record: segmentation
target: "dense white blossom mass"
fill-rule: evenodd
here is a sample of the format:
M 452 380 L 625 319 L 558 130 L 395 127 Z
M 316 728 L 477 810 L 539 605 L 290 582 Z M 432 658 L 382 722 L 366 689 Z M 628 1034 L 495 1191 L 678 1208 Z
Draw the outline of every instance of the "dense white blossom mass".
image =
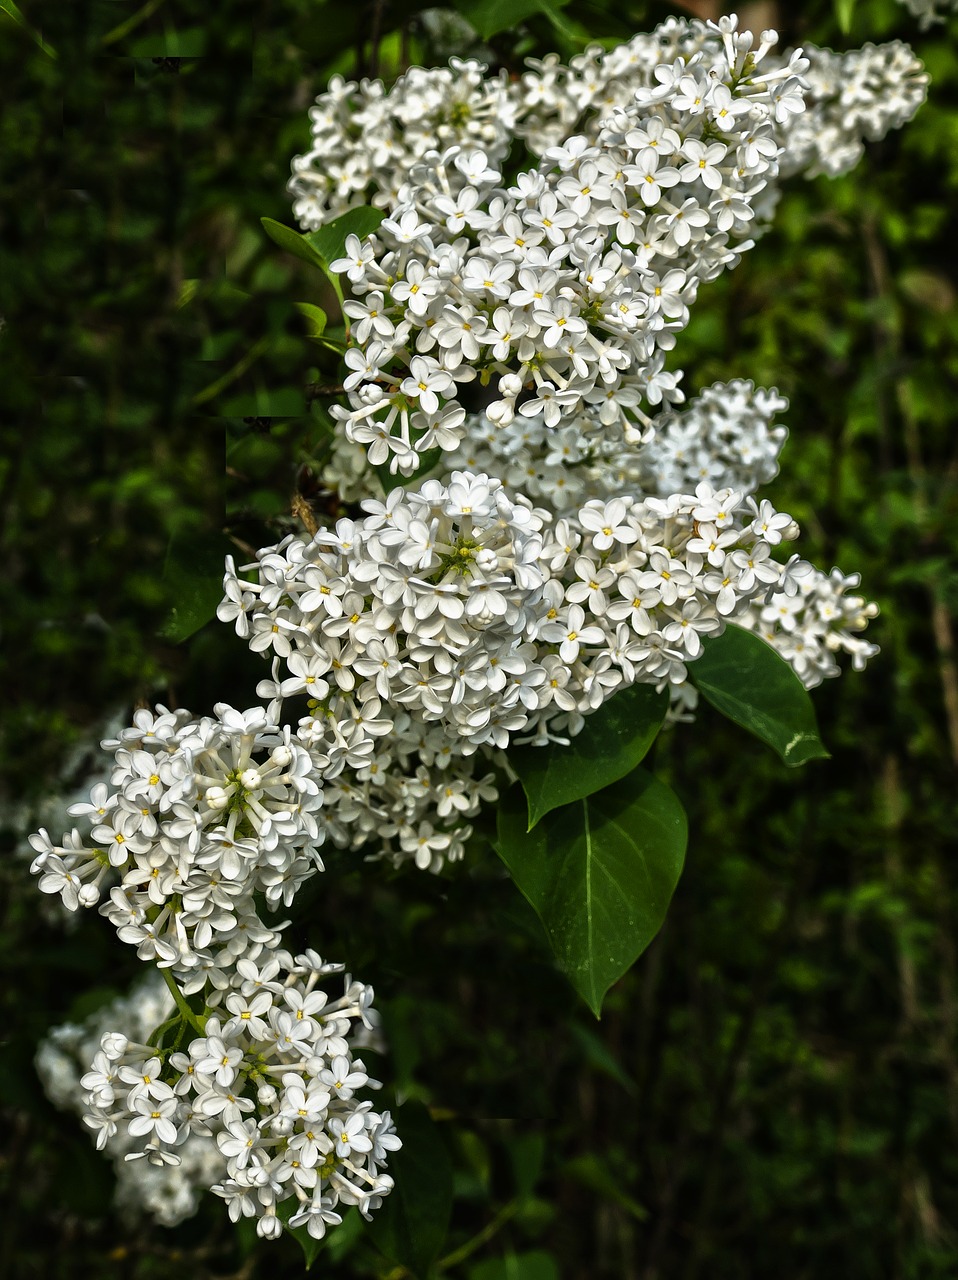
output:
M 601 122 L 616 109 L 632 105 L 636 91 L 659 87 L 659 68 L 672 66 L 679 57 L 721 74 L 730 58 L 717 26 L 693 19 L 669 18 L 655 29 L 608 51 L 592 45 L 564 66 L 556 55 L 527 62 L 527 71 L 515 82 L 503 73 L 490 76 L 481 61 L 454 59 L 447 68 L 413 68 L 387 89 L 378 81 L 346 82 L 336 77 L 310 110 L 313 148 L 294 160 L 289 189 L 294 198 L 294 214 L 304 228 L 313 229 L 351 207 L 371 202 L 383 208 L 394 208 L 409 169 L 429 152 L 456 146 L 481 149 L 496 167 L 506 160 L 514 137 L 520 138 L 533 155 L 540 156 L 578 131 L 592 138 Z M 771 124 L 776 145 L 784 147 L 784 172 L 840 173 L 854 166 L 860 156 L 862 138 L 875 139 L 907 121 L 923 99 L 927 82 L 920 63 L 905 43 L 895 41 L 840 54 L 808 46 L 801 51 L 811 64 L 803 78 L 804 111 L 777 114 Z M 958 0 L 902 0 L 927 23 L 941 18 Z M 765 76 L 788 66 L 791 55 L 775 53 L 776 36 L 760 42 Z
M 773 31 L 756 43 L 730 19 L 715 25 L 675 19 L 607 54 L 592 48 L 566 68 L 553 59 L 534 64 L 516 85 L 482 76 L 479 64 L 403 77 L 387 95 L 379 85 L 339 86 L 318 101 L 322 153 L 340 152 L 355 181 L 334 197 L 310 178 L 309 156 L 294 162 L 294 210 L 306 227 L 369 198 L 389 213 L 375 234 L 347 239 L 347 256 L 332 265 L 350 281 L 347 407 L 333 406 L 345 439 L 365 447 L 371 464 L 409 477 L 435 449 L 451 452 L 518 417 L 579 433 L 590 451 L 617 454 L 653 439 L 657 413 L 683 400 L 680 371 L 666 369 L 666 358 L 688 320 L 700 285 L 738 263 L 773 212 L 783 175 L 843 172 L 859 159 L 864 138 L 879 137 L 908 118 L 924 98 L 927 78 L 908 47 L 897 42 L 837 55 L 814 49 L 776 56 Z M 508 183 L 500 169 L 511 138 L 489 130 L 489 102 L 509 102 L 499 118 L 541 159 Z M 422 145 L 421 121 L 443 119 L 442 147 Z
M 512 743 L 567 743 L 616 692 L 638 683 L 670 691 L 673 722 L 695 711 L 688 667 L 729 623 L 760 633 L 810 687 L 838 673 L 841 652 L 859 669 L 877 649 L 860 634 L 877 610 L 857 593 L 858 575 L 822 571 L 787 550 L 799 529 L 758 492 L 778 471 L 786 400 L 741 378 L 714 384 L 686 402 L 679 370 L 666 365 L 702 285 L 738 264 L 772 217 L 783 176 L 843 172 L 858 161 L 863 142 L 905 122 L 924 98 L 926 76 L 900 42 L 839 54 L 813 49 L 777 53 L 774 31 L 754 38 L 729 17 L 714 25 L 675 19 L 608 52 L 591 47 L 567 66 L 547 57 L 513 81 L 472 61 L 410 71 L 393 86 L 333 80 L 312 111 L 314 148 L 293 163 L 294 214 L 309 229 L 368 201 L 385 213 L 375 234 L 347 237 L 344 257 L 332 263 L 346 290 L 345 402 L 331 408 L 337 428 L 324 478 L 351 512 L 328 527 L 288 536 L 239 567 L 228 560 L 218 616 L 270 664 L 253 708 L 217 704 L 211 716 L 157 706 L 104 742 L 112 772 L 69 810 L 77 825 L 57 842 L 43 829 L 31 837 L 39 888 L 72 911 L 95 907 L 166 983 L 105 1011 L 94 1029 L 64 1028 L 43 1048 L 40 1065 L 53 1096 L 79 1108 L 100 1145 L 125 1166 L 149 1168 L 138 1199 L 165 1222 L 188 1215 L 204 1185 L 271 1239 L 288 1223 L 320 1238 L 350 1204 L 367 1216 L 393 1186 L 385 1162 L 400 1143 L 389 1117 L 360 1096 L 376 1085 L 355 1053 L 376 1024 L 371 989 L 347 976 L 336 999 L 323 984 L 340 966 L 283 948 L 283 925 L 262 917 L 288 908 L 330 845 L 434 872 L 464 857 L 476 814 L 497 799 Z M 528 163 L 504 172 L 518 145 Z
M 412 475 L 430 449 L 453 450 L 468 434 L 466 388 L 492 422 L 506 426 L 517 416 L 541 418 L 549 429 L 580 416 L 580 431 L 591 425 L 590 408 L 604 409 L 597 425 L 617 429 L 628 444 L 640 443 L 652 426 L 645 408 L 680 401 L 679 376 L 664 367 L 677 333 L 687 325 L 699 285 L 734 265 L 751 245 L 756 199 L 777 176 L 780 147 L 774 127 L 803 109 L 801 74 L 809 63 L 796 51 L 785 66 L 766 72 L 760 64 L 769 42 L 755 50 L 730 34 L 715 48 L 658 64 L 655 87 L 638 87 L 598 125 L 594 138 L 577 133 L 546 149 L 541 162 L 507 186 L 485 151 L 456 147 L 427 153 L 410 171 L 378 233 L 346 239 L 346 257 L 332 266 L 346 275 L 357 300 L 345 303 L 354 346 L 346 353 L 349 407 L 332 409 L 347 438 L 366 446 L 371 464 Z
M 356 1025 L 374 1027 L 370 990 L 346 977 L 342 996 L 332 999 L 318 984 L 343 969 L 310 952 L 294 957 L 282 950 L 266 950 L 237 964 L 198 1033 L 172 1051 L 158 1047 L 156 1031 L 175 1015 L 175 1003 L 164 983 L 149 979 L 90 1019 L 91 1026 L 62 1025 L 40 1047 L 37 1066 L 50 1097 L 61 1105 L 79 1108 L 99 1147 L 113 1157 L 118 1170 L 120 1207 L 150 1212 L 165 1225 L 174 1225 L 196 1211 L 199 1189 L 210 1188 L 227 1202 L 231 1218 L 255 1217 L 258 1235 L 274 1239 L 283 1230 L 277 1207 L 287 1201 L 285 1219 L 317 1238 L 342 1218 L 337 1209 L 354 1205 L 367 1217 L 393 1185 L 381 1169 L 387 1153 L 400 1147 L 389 1112 L 378 1113 L 357 1094 L 379 1086 L 353 1052 Z M 112 1030 L 118 1021 L 130 1035 Z

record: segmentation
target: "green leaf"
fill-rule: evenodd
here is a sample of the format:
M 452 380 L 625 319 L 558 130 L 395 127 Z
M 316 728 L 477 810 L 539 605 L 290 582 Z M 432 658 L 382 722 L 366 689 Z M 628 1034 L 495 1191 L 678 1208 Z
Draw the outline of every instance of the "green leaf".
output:
M 331 1263 L 338 1263 L 350 1253 L 364 1234 L 366 1223 L 355 1206 L 344 1211 L 342 1223 L 325 1237 L 327 1260 Z
M 558 16 L 557 10 L 563 7 L 569 0 L 515 0 L 473 0 L 473 2 L 458 5 L 459 10 L 481 38 L 487 39 L 505 30 L 513 29 L 518 23 L 537 14 L 543 14 L 554 22 Z
M 201 283 L 201 279 L 186 279 L 182 283 L 176 305 L 178 310 L 187 306 L 194 298 Z
M 725 715 L 772 747 L 788 767 L 797 767 L 810 760 L 830 757 L 819 736 L 813 703 L 808 693 L 788 663 L 757 635 L 736 626 L 728 626 L 721 635 L 704 640 L 702 656 L 689 664 L 689 677 L 704 698 Z
M 587 717 L 582 731 L 567 745 L 525 746 L 513 748 L 509 753 L 509 762 L 519 777 L 528 800 L 528 825 L 529 831 L 550 811 L 588 796 L 617 781 L 633 770 L 646 755 L 660 729 L 669 700 L 665 690 L 658 692 L 650 685 L 636 684 L 618 692 L 597 711 Z
M 646 1221 L 650 1215 L 644 1207 L 627 1193 L 621 1184 L 622 1180 L 614 1176 L 607 1164 L 596 1153 L 592 1152 L 569 1161 L 561 1167 L 564 1174 L 568 1174 L 581 1184 L 599 1193 L 603 1197 L 619 1205 L 638 1221 Z
M 854 12 L 856 6 L 857 0 L 834 0 L 836 19 L 843 34 L 849 34 L 851 30 Z
M 360 206 L 349 210 L 339 217 L 325 224 L 316 231 L 309 233 L 304 237 L 312 248 L 322 257 L 327 265 L 344 256 L 346 238 L 355 233 L 361 240 L 377 229 L 386 215 L 384 210 L 364 206 Z
M 42 51 L 53 61 L 57 61 L 57 53 L 51 46 L 47 44 L 40 33 L 30 26 L 13 0 L 0 0 L 0 12 L 4 12 L 26 31 Z
M 384 210 L 361 206 L 350 210 L 311 233 L 302 234 L 270 218 L 260 218 L 264 230 L 280 247 L 323 271 L 331 282 L 341 304 L 343 295 L 338 275 L 332 269 L 330 264 L 344 255 L 346 238 L 353 233 L 361 239 L 377 229 L 385 216 Z
M 621 1064 L 601 1038 L 588 1028 L 577 1023 L 573 1023 L 568 1027 L 574 1039 L 578 1041 L 583 1051 L 586 1062 L 592 1067 L 610 1077 L 630 1094 L 634 1095 L 637 1091 L 635 1080 L 627 1074 Z
M 452 1166 L 446 1147 L 425 1105 L 411 1100 L 401 1107 L 395 1117 L 396 1128 L 403 1144 L 400 1150 L 390 1155 L 388 1171 L 395 1181 L 394 1187 L 374 1216 L 368 1233 L 376 1245 L 390 1260 L 404 1266 L 417 1277 L 424 1278 L 441 1251 L 446 1236 L 452 1203 Z
M 321 337 L 325 330 L 328 318 L 326 312 L 311 303 L 299 302 L 294 304 L 296 308 L 306 319 L 309 339 L 315 339 Z
M 510 1250 L 504 1257 L 487 1259 L 471 1267 L 468 1274 L 470 1280 L 559 1280 L 559 1272 L 557 1264 L 553 1257 L 544 1251 L 537 1250 L 516 1254 Z
M 293 1228 L 288 1225 L 290 1219 L 300 1209 L 300 1201 L 294 1195 L 277 1205 L 277 1215 L 284 1224 L 284 1230 L 298 1242 L 304 1255 L 305 1270 L 309 1271 L 323 1247 L 324 1240 L 318 1240 L 311 1236 L 305 1226 Z
M 559 967 L 598 1018 L 605 992 L 630 967 L 659 931 L 683 866 L 687 839 L 687 821 L 679 800 L 665 784 L 640 767 L 623 780 L 590 797 L 551 812 L 531 833 L 526 830 L 526 803 L 520 786 L 509 789 L 499 809 L 497 850 L 519 888 L 540 917 Z
M 510 1137 L 507 1145 L 516 1186 L 516 1195 L 519 1200 L 526 1200 L 532 1195 L 540 1176 L 545 1154 L 545 1138 L 542 1133 L 530 1132 L 517 1132 Z
M 224 535 L 189 531 L 173 534 L 169 543 L 162 576 L 173 604 L 167 619 L 160 628 L 160 634 L 175 644 L 187 639 L 212 619 L 223 596 L 224 557 L 235 549 Z
M 444 451 L 440 448 L 429 450 L 421 455 L 421 464 L 417 471 L 408 477 L 401 474 L 391 474 L 388 465 L 381 465 L 373 468 L 386 494 L 397 488 L 413 485 L 425 478 L 427 474 L 433 470 L 439 462 Z
M 272 219 L 264 217 L 259 220 L 267 234 L 281 248 L 313 266 L 326 270 L 326 264 L 322 256 L 310 243 L 308 237 Z

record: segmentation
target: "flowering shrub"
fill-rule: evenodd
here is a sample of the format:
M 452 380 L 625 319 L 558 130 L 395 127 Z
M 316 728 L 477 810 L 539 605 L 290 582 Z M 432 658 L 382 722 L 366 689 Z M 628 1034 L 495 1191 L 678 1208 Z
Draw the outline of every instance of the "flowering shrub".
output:
M 926 78 L 905 45 L 776 54 L 774 32 L 754 38 L 727 18 L 715 25 L 675 20 L 606 54 L 591 49 L 566 68 L 546 58 L 514 84 L 473 62 L 410 72 L 393 87 L 335 81 L 313 109 L 315 149 L 295 162 L 291 188 L 304 236 L 270 223 L 274 238 L 323 270 L 340 300 L 345 329 L 339 337 L 315 304 L 303 304 L 319 340 L 342 356 L 342 391 L 325 479 L 353 509 L 331 525 L 289 535 L 239 568 L 229 559 L 218 617 L 272 664 L 251 709 L 217 704 L 211 717 L 157 707 L 103 746 L 115 756 L 111 779 L 70 811 L 84 824 L 55 843 L 44 830 L 32 837 L 39 888 L 72 909 L 94 906 L 164 979 L 170 996 L 149 1031 L 120 1006 L 79 1081 L 85 1122 L 115 1155 L 171 1168 L 196 1149 L 195 1174 L 268 1239 L 289 1228 L 319 1240 L 347 1204 L 370 1216 L 393 1186 L 388 1157 L 401 1146 L 390 1117 L 356 1095 L 376 1085 L 352 1050 L 376 1025 L 371 989 L 348 978 L 338 1000 L 317 988 L 334 967 L 311 951 L 293 956 L 264 914 L 287 906 L 322 865 L 324 843 L 433 872 L 465 857 L 479 810 L 499 801 L 497 852 L 541 918 L 559 965 L 592 1010 L 659 929 L 683 864 L 687 829 L 680 802 L 663 781 L 639 767 L 663 723 L 690 719 L 701 696 L 774 747 L 790 766 L 824 755 L 807 689 L 836 674 L 841 651 L 860 669 L 876 649 L 859 634 L 877 610 L 854 593 L 859 578 L 781 555 L 799 529 L 757 491 L 777 472 L 785 400 L 742 379 L 714 385 L 684 404 L 680 370 L 666 366 L 702 285 L 738 264 L 770 221 L 784 176 L 846 171 L 869 139 L 905 122 L 923 99 Z M 527 149 L 528 168 L 503 172 L 517 142 Z

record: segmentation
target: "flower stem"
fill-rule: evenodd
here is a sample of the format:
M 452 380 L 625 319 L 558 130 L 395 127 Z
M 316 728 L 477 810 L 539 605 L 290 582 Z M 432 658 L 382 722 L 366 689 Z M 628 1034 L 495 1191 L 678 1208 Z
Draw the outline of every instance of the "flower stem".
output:
M 160 970 L 168 986 L 183 1019 L 191 1025 L 201 1036 L 204 1031 L 204 1021 L 191 1009 L 168 968 L 164 968 Z
M 517 1212 L 520 1203 L 516 1200 L 512 1200 L 503 1207 L 485 1227 L 455 1250 L 437 1261 L 436 1270 L 447 1270 L 463 1261 L 494 1236 Z

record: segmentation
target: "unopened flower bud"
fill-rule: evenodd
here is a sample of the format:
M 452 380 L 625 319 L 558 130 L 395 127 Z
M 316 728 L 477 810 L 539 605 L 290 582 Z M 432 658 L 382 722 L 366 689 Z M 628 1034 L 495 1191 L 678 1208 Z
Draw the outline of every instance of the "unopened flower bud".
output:
M 214 810 L 221 810 L 226 808 L 229 802 L 229 798 L 225 790 L 218 786 L 213 786 L 207 790 L 205 798 L 207 805 Z
M 129 1043 L 128 1038 L 120 1033 L 111 1032 L 103 1036 L 101 1043 L 102 1050 L 110 1061 L 118 1061 L 124 1054 Z

